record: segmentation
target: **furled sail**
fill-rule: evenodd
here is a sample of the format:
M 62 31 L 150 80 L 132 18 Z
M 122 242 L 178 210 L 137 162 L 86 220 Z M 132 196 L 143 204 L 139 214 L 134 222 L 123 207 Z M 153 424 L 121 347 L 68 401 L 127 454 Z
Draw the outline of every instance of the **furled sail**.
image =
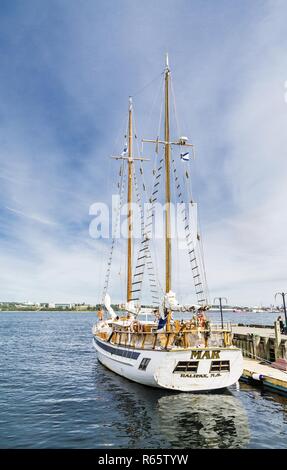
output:
M 111 299 L 109 294 L 106 294 L 104 300 L 104 304 L 108 312 L 111 316 L 112 319 L 115 319 L 116 317 L 116 315 L 112 307 L 111 306 Z

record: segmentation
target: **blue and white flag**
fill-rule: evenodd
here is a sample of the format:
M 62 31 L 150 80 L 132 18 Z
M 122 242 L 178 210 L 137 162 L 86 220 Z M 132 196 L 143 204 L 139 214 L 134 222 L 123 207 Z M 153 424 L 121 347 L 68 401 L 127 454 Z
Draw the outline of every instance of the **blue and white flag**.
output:
M 190 155 L 189 157 L 189 152 L 183 152 L 185 153 L 181 153 L 180 156 L 182 161 L 189 161 Z
M 126 142 L 122 153 L 121 152 L 121 156 L 125 156 L 128 152 L 128 146 Z
M 163 319 L 164 318 L 160 318 L 158 323 L 157 330 L 159 330 L 163 328 L 166 324 L 167 320 L 167 318 Z

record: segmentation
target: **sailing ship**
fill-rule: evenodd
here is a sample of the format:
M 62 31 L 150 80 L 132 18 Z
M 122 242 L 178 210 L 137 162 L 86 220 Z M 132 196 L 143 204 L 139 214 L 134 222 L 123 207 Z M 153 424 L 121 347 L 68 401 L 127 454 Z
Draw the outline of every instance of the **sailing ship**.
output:
M 110 370 L 132 381 L 148 386 L 187 392 L 206 391 L 225 388 L 237 382 L 243 371 L 243 360 L 241 350 L 232 344 L 232 333 L 230 325 L 211 323 L 205 315 L 209 307 L 207 286 L 202 252 L 198 246 L 201 239 L 198 233 L 194 238 L 186 209 L 183 210 L 183 220 L 185 224 L 186 246 L 197 298 L 197 302 L 189 305 L 178 302 L 172 288 L 172 232 L 171 205 L 172 201 L 171 178 L 174 177 L 175 189 L 180 203 L 183 203 L 181 187 L 172 148 L 181 148 L 180 159 L 184 161 L 189 160 L 189 150 L 194 148 L 184 136 L 173 142 L 170 138 L 170 109 L 171 73 L 167 55 L 163 78 L 164 120 L 164 139 L 157 138 L 143 141 L 155 145 L 156 153 L 159 154 L 159 146 L 163 149 L 162 155 L 153 173 L 153 186 L 149 203 L 150 212 L 142 225 L 142 236 L 135 265 L 133 257 L 133 188 L 138 194 L 135 176 L 135 162 L 141 163 L 147 159 L 141 156 L 135 157 L 133 153 L 133 101 L 129 99 L 127 143 L 122 154 L 112 157 L 121 162 L 120 175 L 121 179 L 120 190 L 121 202 L 125 193 L 123 173 L 126 169 L 127 189 L 127 243 L 126 252 L 127 266 L 126 289 L 126 302 L 120 305 L 120 311 L 114 311 L 110 297 L 107 293 L 114 245 L 113 239 L 102 301 L 104 310 L 99 311 L 99 319 L 93 327 L 93 342 L 99 361 Z M 152 223 L 154 219 L 154 208 L 162 174 L 164 175 L 165 219 L 165 287 L 159 296 L 157 288 L 160 284 L 153 271 L 152 250 Z M 144 279 L 149 276 L 152 307 L 148 309 L 143 307 L 141 297 Z M 185 171 L 185 181 L 189 184 L 190 175 Z

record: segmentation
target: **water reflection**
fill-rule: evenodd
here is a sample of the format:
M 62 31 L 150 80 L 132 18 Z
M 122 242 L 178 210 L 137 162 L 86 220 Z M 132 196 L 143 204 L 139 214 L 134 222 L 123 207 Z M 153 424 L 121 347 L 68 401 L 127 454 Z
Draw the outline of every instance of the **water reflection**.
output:
M 179 393 L 150 388 L 129 381 L 111 372 L 98 363 L 95 377 L 97 388 L 102 387 L 104 393 L 110 395 L 111 407 L 116 408 L 122 418 L 114 423 L 120 436 L 128 439 L 128 446 L 142 448 L 146 447 L 203 448 L 236 448 L 247 447 L 250 439 L 247 415 L 240 401 L 228 390 L 221 392 L 190 394 L 191 393 Z
M 260 385 L 251 387 L 249 383 L 244 382 L 240 382 L 240 389 L 241 391 L 245 391 L 252 395 L 255 399 L 258 398 L 263 398 L 268 401 L 281 405 L 280 407 L 283 412 L 287 414 L 287 397 L 286 395 L 282 395 L 276 391 L 272 391 L 271 389 L 261 387 Z
M 174 447 L 229 448 L 246 447 L 249 441 L 249 432 L 247 416 L 240 402 L 228 391 L 224 393 L 202 394 L 193 395 L 189 394 L 178 394 L 174 396 L 164 396 L 158 400 L 161 428 L 170 443 Z

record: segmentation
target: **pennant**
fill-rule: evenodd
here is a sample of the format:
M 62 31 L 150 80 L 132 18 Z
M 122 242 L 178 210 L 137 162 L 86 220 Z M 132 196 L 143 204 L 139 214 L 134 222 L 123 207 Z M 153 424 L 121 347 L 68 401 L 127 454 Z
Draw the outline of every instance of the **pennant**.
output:
M 158 330 L 162 329 L 165 325 L 167 321 L 167 318 L 163 319 L 164 318 L 160 318 L 158 323 L 157 330 Z
M 181 160 L 184 161 L 189 161 L 190 155 L 189 157 L 189 152 L 183 152 L 185 153 L 181 153 L 180 156 Z
M 122 153 L 121 152 L 121 156 L 125 156 L 128 152 L 128 146 L 126 142 Z

